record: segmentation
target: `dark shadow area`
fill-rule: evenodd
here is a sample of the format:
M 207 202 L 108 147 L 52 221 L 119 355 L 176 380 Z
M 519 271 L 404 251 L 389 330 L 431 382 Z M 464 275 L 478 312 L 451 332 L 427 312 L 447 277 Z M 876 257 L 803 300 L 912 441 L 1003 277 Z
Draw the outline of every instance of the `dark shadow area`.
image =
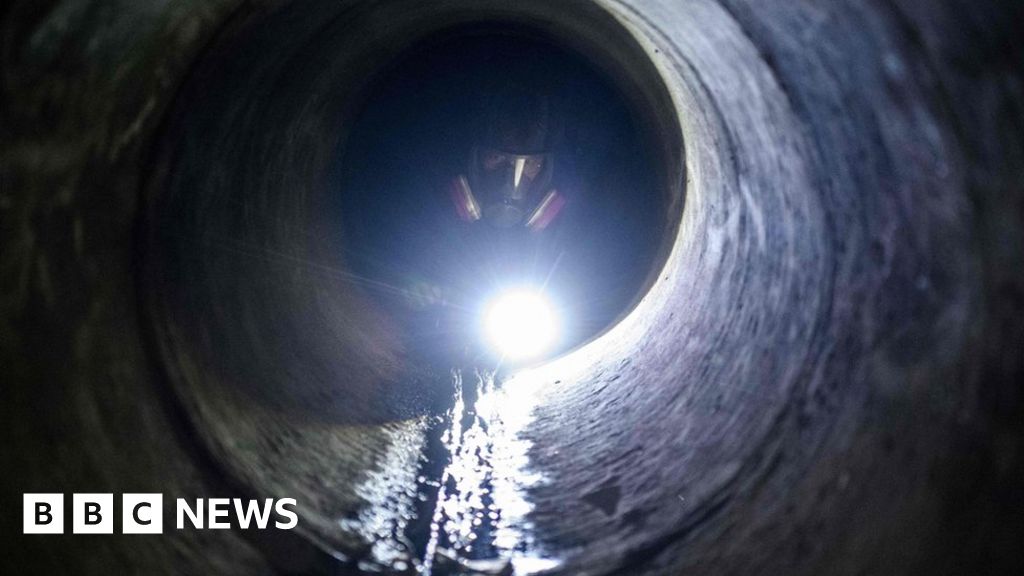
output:
M 639 296 L 666 230 L 658 211 L 666 195 L 657 189 L 651 148 L 624 99 L 610 81 L 579 56 L 520 29 L 492 26 L 450 32 L 411 48 L 406 56 L 382 72 L 368 92 L 334 167 L 326 215 L 342 229 L 346 265 L 366 282 L 367 290 L 403 327 L 411 348 L 433 363 L 492 361 L 480 346 L 479 312 L 485 300 L 503 288 L 525 285 L 545 287 L 561 313 L 565 335 L 554 354 L 588 340 L 624 313 Z M 529 228 L 525 219 L 503 228 L 484 218 L 473 222 L 461 217 L 451 194 L 452 181 L 471 172 L 474 152 L 502 120 L 520 127 L 538 118 L 540 112 L 509 110 L 505 101 L 525 93 L 545 104 L 547 183 L 531 200 L 538 204 L 547 190 L 558 190 L 566 205 L 544 229 Z

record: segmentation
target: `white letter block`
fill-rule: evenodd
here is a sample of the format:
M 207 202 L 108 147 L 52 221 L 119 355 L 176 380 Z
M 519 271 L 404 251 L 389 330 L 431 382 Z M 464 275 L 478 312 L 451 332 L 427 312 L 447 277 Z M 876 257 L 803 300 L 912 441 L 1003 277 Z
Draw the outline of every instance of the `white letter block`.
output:
M 57 493 L 24 493 L 23 498 L 23 534 L 62 534 L 64 526 L 63 515 L 63 494 Z
M 114 513 L 113 502 L 113 494 L 77 494 L 73 495 L 73 533 L 80 534 L 112 534 L 114 525 L 113 518 Z
M 124 493 L 122 499 L 122 534 L 161 534 L 163 530 L 162 513 L 163 515 L 162 494 L 157 493 L 145 494 Z

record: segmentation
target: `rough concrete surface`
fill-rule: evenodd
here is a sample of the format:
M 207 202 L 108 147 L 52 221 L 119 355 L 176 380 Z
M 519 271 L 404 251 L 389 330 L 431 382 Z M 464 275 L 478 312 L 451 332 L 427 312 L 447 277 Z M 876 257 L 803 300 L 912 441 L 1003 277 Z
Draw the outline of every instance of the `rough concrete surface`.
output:
M 447 378 L 409 359 L 395 318 L 347 282 L 341 236 L 322 216 L 325 172 L 368 77 L 402 49 L 442 28 L 488 18 L 532 25 L 587 55 L 619 81 L 658 143 L 667 238 L 646 294 L 623 320 L 587 346 L 511 379 L 536 395 L 519 414 L 494 412 L 510 489 L 529 511 L 517 520 L 517 554 L 542 550 L 550 574 L 1011 574 L 1024 568 L 1024 88 L 1024 3 L 997 0 L 916 2 L 682 0 L 356 2 L 195 2 L 58 0 L 7 2 L 0 12 L 0 346 L 3 573 L 209 574 L 412 572 L 416 565 L 373 547 L 397 534 L 374 525 L 412 509 L 428 428 L 445 400 Z M 161 537 L 26 537 L 19 523 L 22 492 L 162 492 L 166 497 L 291 496 L 299 500 L 300 529 L 287 533 L 169 530 Z M 505 566 L 464 565 L 450 573 L 499 573 Z

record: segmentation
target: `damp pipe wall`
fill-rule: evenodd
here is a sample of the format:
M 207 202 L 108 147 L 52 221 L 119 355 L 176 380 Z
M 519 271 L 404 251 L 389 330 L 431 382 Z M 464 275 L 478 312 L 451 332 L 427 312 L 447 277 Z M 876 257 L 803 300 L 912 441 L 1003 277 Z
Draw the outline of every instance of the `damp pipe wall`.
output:
M 1004 574 L 1021 567 L 1024 382 L 1024 102 L 1020 4 L 1012 2 L 853 2 L 638 1 L 499 4 L 461 2 L 180 3 L 69 1 L 4 6 L 0 117 L 0 366 L 4 391 L 1 459 L 5 510 L 18 510 L 23 492 L 160 492 L 171 497 L 295 495 L 304 527 L 282 542 L 239 531 L 168 531 L 161 538 L 22 538 L 19 513 L 3 514 L 6 572 L 306 574 L 336 570 L 322 551 L 353 555 L 361 544 L 337 530 L 337 522 L 373 497 L 355 489 L 403 440 L 403 421 L 435 400 L 404 377 L 402 351 L 381 317 L 331 272 L 294 268 L 333 247 L 316 210 L 327 155 L 364 78 L 406 42 L 444 26 L 481 17 L 526 21 L 591 56 L 636 97 L 660 141 L 668 228 L 662 260 L 643 297 L 623 320 L 593 342 L 530 373 L 545 389 L 528 427 L 530 468 L 547 479 L 531 491 L 531 520 L 540 543 L 563 560 L 557 574 Z M 261 260 L 215 250 L 225 237 L 279 256 Z M 166 229 L 196 231 L 203 242 L 168 241 Z

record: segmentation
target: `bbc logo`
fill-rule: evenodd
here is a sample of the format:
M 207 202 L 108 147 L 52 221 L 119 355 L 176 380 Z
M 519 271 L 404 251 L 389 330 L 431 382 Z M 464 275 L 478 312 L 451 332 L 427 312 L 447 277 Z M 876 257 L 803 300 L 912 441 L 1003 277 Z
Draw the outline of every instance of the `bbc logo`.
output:
M 114 530 L 114 494 L 77 493 L 72 495 L 72 531 L 76 534 L 112 534 Z M 64 534 L 64 495 L 59 493 L 23 494 L 23 533 L 28 534 Z M 125 534 L 161 534 L 163 530 L 163 494 L 122 494 L 121 532 Z

